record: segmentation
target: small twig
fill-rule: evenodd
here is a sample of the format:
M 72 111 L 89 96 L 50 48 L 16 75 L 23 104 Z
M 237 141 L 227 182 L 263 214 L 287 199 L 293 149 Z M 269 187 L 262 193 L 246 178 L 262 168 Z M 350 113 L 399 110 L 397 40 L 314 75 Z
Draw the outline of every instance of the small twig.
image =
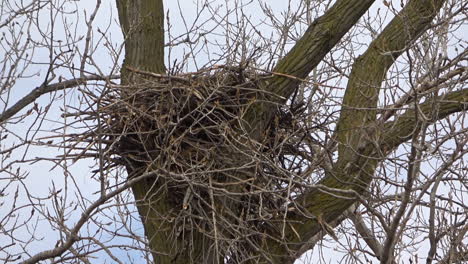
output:
M 92 75 L 73 79 L 48 85 L 44 83 L 44 84 L 36 88 L 27 95 L 25 96 L 12 106 L 2 113 L 0 115 L 0 125 L 4 122 L 20 111 L 25 107 L 36 100 L 41 96 L 47 93 L 66 89 L 75 87 L 86 83 L 89 81 L 102 81 L 112 79 L 117 79 L 121 77 L 119 75 L 103 76 L 105 77 Z
M 126 69 L 128 69 L 128 70 L 139 74 L 144 75 L 151 77 L 163 79 L 167 79 L 174 80 L 185 83 L 186 84 L 191 84 L 191 83 L 190 79 L 185 78 L 177 76 L 173 76 L 164 74 L 158 74 L 151 72 L 141 70 L 127 66 Z
M 156 176 L 159 172 L 155 171 L 151 171 L 140 176 L 130 179 L 124 184 L 118 188 L 102 196 L 89 206 L 81 215 L 80 219 L 76 222 L 75 226 L 71 229 L 67 238 L 61 245 L 51 250 L 46 250 L 41 252 L 22 262 L 22 264 L 36 263 L 40 261 L 60 256 L 66 251 L 70 249 L 75 242 L 79 240 L 78 234 L 83 225 L 84 225 L 95 212 L 99 207 L 109 200 L 132 186 L 143 179 Z

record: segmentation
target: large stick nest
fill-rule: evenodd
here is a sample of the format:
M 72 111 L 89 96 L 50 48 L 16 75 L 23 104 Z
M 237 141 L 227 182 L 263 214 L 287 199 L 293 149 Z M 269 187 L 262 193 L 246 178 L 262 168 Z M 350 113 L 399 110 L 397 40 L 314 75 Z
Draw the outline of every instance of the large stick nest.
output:
M 296 112 L 278 107 L 276 115 L 264 138 L 252 140 L 246 131 L 242 117 L 251 105 L 266 98 L 261 87 L 271 75 L 246 70 L 240 67 L 217 67 L 195 73 L 172 76 L 160 75 L 129 68 L 132 84 L 109 87 L 97 101 L 99 105 L 98 113 L 99 125 L 89 136 L 102 135 L 100 142 L 107 143 L 101 158 L 109 162 L 108 166 L 125 165 L 131 176 L 154 170 L 162 171 L 158 181 L 156 190 L 164 190 L 172 206 L 187 212 L 186 217 L 196 216 L 198 223 L 204 218 L 208 226 L 214 225 L 208 212 L 214 210 L 215 200 L 233 204 L 231 214 L 240 216 L 235 222 L 243 222 L 245 233 L 261 232 L 263 222 L 282 213 L 291 196 L 299 190 L 305 181 L 293 172 L 300 171 L 312 162 L 310 157 L 304 157 L 301 143 L 307 135 L 307 129 L 303 128 L 298 118 L 302 108 L 296 106 Z M 229 232 L 232 240 L 247 234 L 233 235 L 234 231 L 243 233 L 243 229 L 237 226 Z

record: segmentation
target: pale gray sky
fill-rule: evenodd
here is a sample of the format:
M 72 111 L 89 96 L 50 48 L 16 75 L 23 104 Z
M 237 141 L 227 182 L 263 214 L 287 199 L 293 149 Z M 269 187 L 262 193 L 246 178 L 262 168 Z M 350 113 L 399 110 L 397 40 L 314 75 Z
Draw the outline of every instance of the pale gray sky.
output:
M 81 214 L 80 207 L 98 197 L 99 185 L 97 179 L 90 179 L 91 171 L 95 169 L 93 161 L 80 161 L 75 164 L 68 162 L 55 167 L 53 162 L 45 160 L 31 165 L 27 162 L 17 165 L 27 176 L 23 182 L 32 196 L 47 197 L 53 188 L 62 190 L 63 198 L 69 203 L 78 203 L 78 210 L 69 210 L 70 216 L 67 224 L 72 225 Z M 92 56 L 94 61 L 105 74 L 119 74 L 111 71 L 115 64 L 120 65 L 122 57 L 115 58 L 104 45 L 106 40 L 102 39 L 98 30 L 103 31 L 115 50 L 120 49 L 123 39 L 118 23 L 118 19 L 114 1 L 103 1 L 93 24 L 93 43 L 99 43 Z M 202 1 L 179 0 L 181 1 L 165 1 L 165 8 L 170 17 L 171 36 L 175 37 L 185 34 L 195 19 L 199 22 L 211 19 L 207 10 L 197 19 L 197 7 L 202 7 Z M 79 36 L 86 36 L 85 20 L 92 12 L 96 5 L 96 1 L 89 0 L 85 1 L 71 1 L 66 7 L 71 11 L 76 8 L 77 12 L 57 17 L 53 32 L 58 40 L 63 36 L 65 49 L 65 37 L 68 33 L 65 24 L 69 25 L 70 32 Z M 51 127 L 57 128 L 63 125 L 64 120 L 60 117 L 63 112 L 59 108 L 74 112 L 69 106 L 79 106 L 81 100 L 79 100 L 80 92 L 74 88 L 51 95 L 44 95 L 36 102 L 44 108 L 52 98 L 65 97 L 65 104 L 54 104 L 47 115 L 46 119 L 34 139 L 50 135 L 47 129 Z M 9 105 L 28 93 L 35 87 L 39 86 L 44 79 L 48 65 L 39 63 L 31 66 L 25 74 L 29 77 L 18 80 L 9 99 Z M 50 227 L 47 221 L 39 220 L 27 224 L 37 224 L 39 240 L 30 244 L 27 250 L 31 254 L 53 247 L 60 234 Z M 259 10 L 257 1 L 253 1 L 251 5 L 243 10 L 264 35 L 278 34 L 264 23 L 269 23 Z M 335 263 L 341 259 L 342 254 L 335 251 L 331 243 L 325 243 L 325 247 L 315 250 L 313 254 L 305 257 L 297 263 L 315 263 L 315 259 L 321 257 Z M 9 132 L 14 133 L 19 137 L 29 139 L 34 138 L 28 130 L 31 126 L 35 129 L 39 127 L 32 118 L 28 118 L 22 123 L 8 126 Z M 40 146 L 31 146 L 27 151 L 26 160 L 40 156 L 51 158 L 62 155 L 64 151 Z M 278 16 L 290 9 L 295 10 L 301 1 L 297 0 L 291 2 L 276 0 L 278 1 L 266 1 Z M 45 9 L 39 21 L 39 27 L 45 34 L 50 34 L 50 13 Z M 43 48 L 35 50 L 32 57 L 35 62 L 48 63 L 49 52 Z M 181 57 L 188 51 L 189 47 L 181 45 L 173 48 L 169 62 Z M 371 17 L 377 12 L 383 13 L 383 17 L 386 22 L 393 17 L 391 13 L 382 11 L 383 6 L 380 1 L 369 11 Z M 125 261 L 129 254 L 136 264 L 142 255 L 115 249 L 114 253 Z M 201 56 L 185 70 L 192 71 L 210 61 L 207 56 Z M 30 203 L 26 199 L 24 186 L 19 185 L 19 205 Z M 226 9 L 224 5 L 233 6 L 234 1 L 218 1 L 220 6 L 219 13 L 221 19 Z M 65 68 L 56 70 L 57 77 L 71 78 L 72 73 Z M 22 146 L 12 159 L 23 159 L 26 148 Z M 0 144 L 1 147 L 11 146 L 16 139 L 11 136 Z M 98 227 L 91 224 L 83 231 L 92 235 Z M 0 219 L 12 201 L 2 201 L 6 204 L 0 208 Z M 32 26 L 31 35 L 33 39 L 41 37 L 38 29 Z M 44 199 L 42 205 L 52 208 L 55 201 Z M 140 224 L 136 223 L 132 225 L 139 234 L 143 234 Z M 222 35 L 212 35 L 211 40 L 224 41 Z M 24 233 L 16 233 L 17 237 L 23 235 L 26 239 L 29 235 L 25 226 Z M 220 53 L 223 51 L 213 45 L 211 53 Z M 0 233 L 0 246 L 8 239 Z M 88 201 L 77 198 L 77 189 Z M 129 243 L 129 240 L 112 241 L 116 244 Z M 76 65 L 80 64 L 78 53 L 74 60 Z M 96 67 L 88 66 L 89 71 L 97 72 Z M 207 23 L 205 29 L 213 28 L 213 23 Z M 76 46 L 84 48 L 84 39 Z M 0 112 L 6 106 L 0 100 Z M 8 186 L 8 192 L 14 191 L 15 186 Z M 98 261 L 111 261 L 106 256 Z M 467 24 L 458 30 L 467 31 Z M 4 175 L 0 174 L 0 190 L 3 184 L 1 180 Z M 222 32 L 222 28 L 217 28 L 213 33 Z M 299 32 L 305 29 L 303 25 L 297 28 Z M 25 214 L 20 220 L 28 219 L 29 215 Z M 229 18 L 235 21 L 235 14 L 231 14 Z M 371 40 L 363 38 L 361 42 L 368 42 Z M 193 32 L 190 37 L 197 37 Z M 73 122 L 71 118 L 65 122 Z M 24 112 L 31 109 L 30 105 Z M 62 186 L 68 186 L 65 191 Z M 425 248 L 421 253 L 426 254 Z M 106 254 L 98 253 L 102 257 Z M 380 31 L 381 27 L 374 30 Z M 57 133 L 64 132 L 60 129 Z M 185 24 L 181 16 L 185 19 Z

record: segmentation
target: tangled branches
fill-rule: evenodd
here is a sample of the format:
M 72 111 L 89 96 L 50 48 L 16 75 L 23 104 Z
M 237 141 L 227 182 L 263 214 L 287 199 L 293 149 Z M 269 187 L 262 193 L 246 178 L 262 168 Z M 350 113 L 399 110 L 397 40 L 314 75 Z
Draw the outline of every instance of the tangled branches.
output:
M 289 202 L 308 184 L 311 178 L 300 177 L 304 168 L 308 168 L 308 175 L 317 165 L 311 145 L 310 130 L 300 118 L 306 108 L 301 104 L 290 108 L 279 108 L 275 118 L 261 142 L 251 139 L 246 132 L 242 117 L 251 104 L 260 98 L 267 98 L 262 93 L 262 85 L 271 75 L 247 70 L 240 67 L 217 67 L 199 72 L 175 76 L 160 75 L 129 68 L 134 74 L 134 78 L 145 77 L 133 86 L 114 86 L 106 90 L 101 98 L 94 98 L 100 109 L 88 118 L 97 120 L 98 127 L 85 135 L 88 141 L 105 144 L 103 160 L 108 161 L 105 167 L 125 166 L 130 178 L 151 171 L 158 171 L 158 177 L 145 180 L 146 189 L 139 199 L 144 202 L 156 197 L 164 197 L 167 206 L 174 208 L 169 216 L 161 214 L 162 221 L 171 221 L 173 229 L 169 234 L 175 238 L 184 236 L 195 230 L 203 232 L 204 238 L 215 242 L 217 252 L 222 251 L 233 259 L 245 259 L 255 252 L 256 244 L 261 243 L 261 237 L 267 234 L 281 240 L 281 230 L 265 223 L 275 218 L 282 219 L 282 215 L 294 209 L 295 205 Z

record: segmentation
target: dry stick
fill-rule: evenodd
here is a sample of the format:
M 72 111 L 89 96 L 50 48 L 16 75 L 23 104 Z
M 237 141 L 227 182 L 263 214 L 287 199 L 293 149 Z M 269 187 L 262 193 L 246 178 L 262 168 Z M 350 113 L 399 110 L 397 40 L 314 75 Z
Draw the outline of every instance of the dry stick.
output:
M 366 243 L 371 249 L 377 258 L 378 259 L 380 260 L 382 255 L 383 246 L 382 245 L 377 239 L 374 234 L 366 225 L 360 213 L 358 212 L 355 213 L 351 211 L 348 211 L 348 217 L 350 218 L 353 223 L 355 228 L 364 240 Z
M 25 96 L 12 106 L 2 113 L 0 115 L 0 125 L 20 111 L 25 107 L 36 100 L 41 96 L 47 93 L 66 89 L 75 87 L 86 83 L 89 81 L 100 81 L 104 80 L 117 79 L 121 77 L 118 75 L 113 75 L 104 77 L 92 75 L 73 79 L 48 85 L 44 83 L 41 86 L 37 87 L 27 95 Z
M 468 67 L 461 67 L 449 72 L 443 76 L 437 78 L 437 80 L 425 82 L 421 84 L 416 88 L 416 92 L 419 93 L 425 92 L 437 87 L 443 83 L 450 80 L 458 75 L 462 75 L 466 72 L 468 72 Z M 398 110 L 406 104 L 410 103 L 411 101 L 415 99 L 414 93 L 410 93 L 405 95 L 399 99 L 396 103 L 388 107 L 389 109 L 384 112 L 379 120 L 386 121 Z
M 466 233 L 468 232 L 468 224 L 464 226 L 463 226 L 459 232 L 459 234 L 454 237 L 449 249 L 449 250 L 446 254 L 438 263 L 439 264 L 443 264 L 456 263 L 468 260 L 468 250 L 465 249 L 461 247 L 461 250 L 457 250 L 457 246 L 461 246 L 460 245 L 465 237 L 466 237 Z
M 294 256 L 297 260 L 299 258 L 307 251 L 314 248 L 317 243 L 323 240 L 323 239 L 328 233 L 324 230 L 322 230 L 309 239 L 306 243 L 303 244 L 300 248 L 294 255 Z M 344 220 L 348 219 L 350 213 L 351 215 L 357 207 L 356 203 L 349 208 L 339 217 L 331 222 L 327 223 L 333 228 L 334 228 L 340 225 Z
M 424 140 L 424 131 L 425 127 L 416 130 L 413 136 L 410 157 L 409 155 L 408 161 L 409 165 L 407 175 L 407 181 L 404 186 L 403 198 L 397 211 L 390 225 L 390 229 L 387 233 L 387 237 L 383 245 L 381 257 L 381 263 L 392 263 L 395 261 L 393 256 L 395 244 L 397 240 L 402 233 L 397 231 L 399 227 L 401 231 L 405 226 L 407 221 L 401 221 L 406 211 L 408 205 L 410 201 L 411 192 L 415 178 L 416 178 L 420 168 L 421 158 L 421 151 L 416 146 L 420 144 L 420 142 Z M 417 116 L 417 121 L 420 117 Z M 421 134 L 421 140 L 419 138 Z
M 71 230 L 66 240 L 59 246 L 51 250 L 47 250 L 39 253 L 24 261 L 20 264 L 31 264 L 36 263 L 40 261 L 52 258 L 62 255 L 65 251 L 69 250 L 74 243 L 79 240 L 78 235 L 81 228 L 89 219 L 96 209 L 110 199 L 117 195 L 126 190 L 138 182 L 146 178 L 157 176 L 161 171 L 152 171 L 142 175 L 128 180 L 120 187 L 110 192 L 103 196 L 98 199 L 85 210 L 82 214 L 80 218 L 75 225 Z
M 327 85 L 323 83 L 301 78 L 291 75 L 279 72 L 271 71 L 266 70 L 250 66 L 248 67 L 253 69 L 264 72 L 264 73 L 278 76 L 283 77 L 290 79 L 317 86 L 322 87 L 337 89 L 344 89 L 341 87 Z M 318 90 L 321 92 L 323 92 L 319 90 L 321 89 Z
M 187 84 L 191 84 L 191 83 L 190 79 L 185 78 L 177 76 L 173 76 L 164 74 L 159 74 L 151 72 L 141 70 L 131 67 L 127 66 L 126 69 L 128 69 L 128 70 L 139 74 L 144 75 L 151 77 L 163 79 L 170 79 L 182 82 Z
M 87 32 L 85 42 L 85 46 L 81 62 L 80 69 L 80 76 L 83 76 L 85 71 L 86 61 L 89 57 L 90 44 L 92 39 L 92 28 L 93 30 L 92 24 L 100 7 L 101 3 L 101 0 L 97 0 L 95 8 L 93 12 L 90 17 L 89 21 L 86 21 L 87 28 Z
M 209 192 L 211 202 L 212 212 L 212 216 L 214 232 L 215 240 L 215 248 L 216 256 L 219 256 L 219 243 L 217 226 L 216 215 L 216 211 L 215 213 L 216 208 L 214 202 L 214 196 L 213 191 L 212 178 L 210 174 L 209 179 L 209 183 L 210 187 Z M 218 258 L 217 261 L 218 263 Z

